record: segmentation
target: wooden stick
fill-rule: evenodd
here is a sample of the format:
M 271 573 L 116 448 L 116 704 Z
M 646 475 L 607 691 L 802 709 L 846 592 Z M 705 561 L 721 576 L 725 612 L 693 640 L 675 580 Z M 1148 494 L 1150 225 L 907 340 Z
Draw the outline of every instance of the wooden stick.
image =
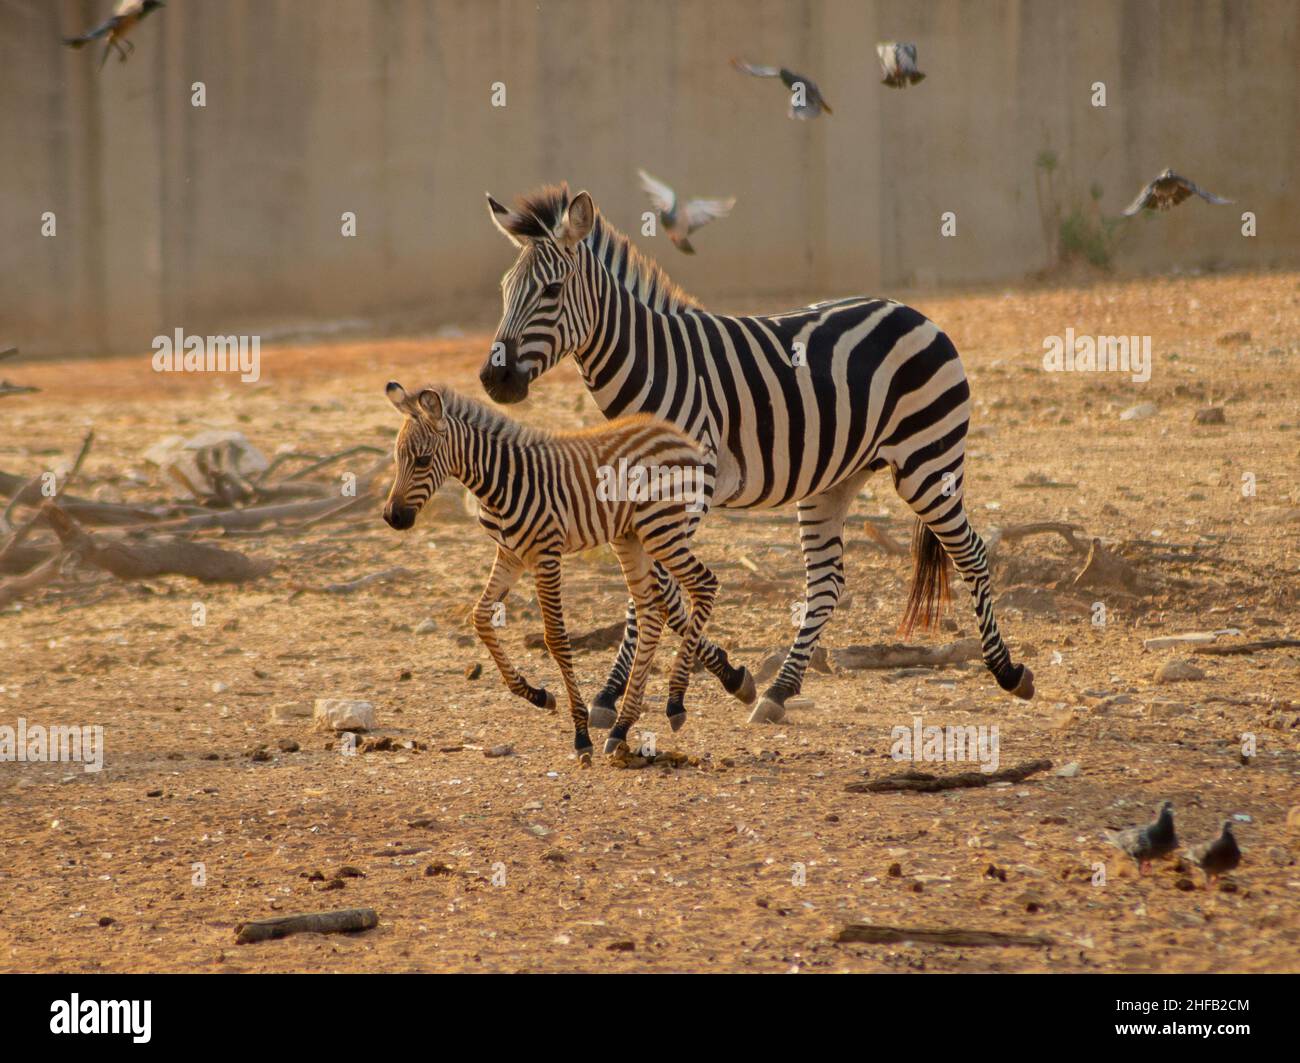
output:
M 852 923 L 843 927 L 835 939 L 837 943 L 897 944 L 907 942 L 958 947 L 1010 946 L 1043 947 L 1054 945 L 1054 941 L 1046 936 L 993 931 L 972 930 L 957 928 L 908 928 Z
M 1263 640 L 1238 644 L 1197 646 L 1193 649 L 1193 653 L 1213 655 L 1227 655 L 1248 654 L 1263 650 L 1277 649 L 1291 647 L 1300 647 L 1300 639 L 1284 638 Z
M 881 548 L 889 555 L 904 557 L 910 556 L 909 548 L 895 541 L 888 535 L 872 520 L 865 520 L 863 529 L 868 539 Z
M 77 475 L 94 440 L 94 433 L 92 429 L 86 433 L 74 463 L 61 485 L 56 483 L 55 493 L 49 500 L 56 504 L 68 486 Z M 37 522 L 42 519 L 43 509 L 36 509 L 25 522 L 16 529 L 13 536 L 0 552 L 0 564 L 4 561 L 26 538 Z M 25 489 L 20 489 L 11 501 L 11 506 L 17 501 Z
M 276 566 L 273 561 L 251 558 L 241 553 L 204 544 L 178 540 L 156 542 L 132 543 L 89 534 L 55 504 L 49 503 L 41 511 L 67 550 L 73 551 L 87 563 L 110 572 L 121 579 L 147 579 L 169 574 L 186 575 L 204 582 L 243 582 L 264 576 Z
M 999 541 L 1007 542 L 1038 534 L 1053 533 L 1062 537 L 1075 553 L 1087 553 L 1088 545 L 1077 538 L 1075 533 L 1083 533 L 1081 526 L 1059 522 L 1034 522 L 1001 529 L 998 537 Z
M 323 912 L 298 914 L 282 917 L 248 921 L 239 924 L 235 929 L 237 944 L 246 944 L 278 939 L 299 933 L 334 933 L 359 931 L 371 929 L 378 925 L 377 913 L 370 907 Z
M 1031 775 L 1052 768 L 1052 761 L 1044 759 L 1026 762 L 1013 768 L 987 773 L 979 771 L 960 773 L 948 776 L 936 776 L 917 771 L 910 771 L 872 781 L 850 783 L 844 788 L 848 792 L 860 793 L 903 792 L 935 792 L 963 788 L 978 788 L 997 782 L 1019 782 Z
M 63 557 L 63 552 L 59 551 L 24 575 L 0 582 L 0 608 L 26 593 L 52 581 L 59 574 L 59 564 Z

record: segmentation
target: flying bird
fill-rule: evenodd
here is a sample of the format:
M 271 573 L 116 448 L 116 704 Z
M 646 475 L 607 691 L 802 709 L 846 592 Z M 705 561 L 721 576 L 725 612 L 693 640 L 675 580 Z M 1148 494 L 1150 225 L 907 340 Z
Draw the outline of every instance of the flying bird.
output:
M 1161 806 L 1158 817 L 1153 823 L 1140 827 L 1132 827 L 1117 831 L 1103 832 L 1103 839 L 1133 858 L 1137 862 L 1140 873 L 1153 860 L 1170 854 L 1178 847 L 1173 818 L 1173 802 L 1165 801 Z
M 678 249 L 687 255 L 696 253 L 688 236 L 709 222 L 726 216 L 735 205 L 735 198 L 717 199 L 692 199 L 679 206 L 677 194 L 671 187 L 642 170 L 638 172 L 642 185 L 656 211 L 657 216 L 664 230 Z
M 916 68 L 917 50 L 915 44 L 892 42 L 878 43 L 876 48 L 884 73 L 883 84 L 896 88 L 905 88 L 924 79 L 927 76 Z
M 1187 850 L 1187 857 L 1205 872 L 1208 882 L 1221 875 L 1236 868 L 1241 861 L 1241 852 L 1232 833 L 1232 821 L 1223 821 L 1220 835 L 1214 840 L 1197 845 Z
M 788 117 L 804 120 L 818 117 L 823 111 L 828 115 L 833 114 L 832 108 L 822 96 L 816 84 L 810 79 L 786 68 L 754 65 L 733 57 L 731 61 L 732 66 L 739 71 L 757 77 L 771 78 L 778 77 L 791 92 L 791 104 Z
M 158 8 L 164 6 L 163 0 L 120 0 L 111 16 L 99 26 L 79 36 L 63 38 L 63 43 L 76 50 L 93 41 L 108 38 L 99 66 L 102 70 L 112 48 L 116 48 L 123 63 L 130 51 L 134 51 L 134 45 L 125 37 L 139 21 Z
M 1179 204 L 1194 194 L 1215 205 L 1229 204 L 1233 201 L 1203 190 L 1191 181 L 1167 168 L 1147 185 L 1138 196 L 1122 213 L 1126 216 L 1133 216 L 1143 209 L 1155 209 L 1166 211 Z

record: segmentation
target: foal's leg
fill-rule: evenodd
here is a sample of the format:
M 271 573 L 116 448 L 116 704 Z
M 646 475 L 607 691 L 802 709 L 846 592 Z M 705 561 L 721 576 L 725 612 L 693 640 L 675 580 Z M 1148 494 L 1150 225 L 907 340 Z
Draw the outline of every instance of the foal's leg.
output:
M 499 546 L 487 585 L 473 611 L 473 621 L 477 633 L 493 658 L 509 690 L 514 694 L 527 700 L 536 707 L 552 711 L 556 704 L 554 696 L 543 689 L 529 685 L 516 669 L 498 642 L 495 628 L 492 623 L 493 606 L 503 600 L 524 569 L 522 561 Z
M 588 733 L 587 710 L 584 704 L 573 672 L 571 644 L 564 624 L 562 605 L 561 559 L 557 554 L 544 556 L 535 567 L 535 579 L 539 603 L 543 617 L 545 644 L 550 655 L 559 667 L 568 698 L 575 731 L 574 746 L 580 757 L 585 757 L 589 761 L 592 744 Z
M 611 544 L 619 561 L 636 608 L 636 618 L 639 630 L 634 660 L 618 717 L 608 736 L 604 749 L 607 754 L 612 753 L 626 740 L 629 730 L 641 714 L 645 687 L 662 627 L 662 620 L 656 582 L 651 569 L 651 562 L 640 541 L 633 536 L 615 541 Z
M 686 713 L 684 698 L 694 657 L 713 608 L 719 586 L 717 578 L 692 552 L 685 537 L 680 536 L 673 540 L 647 543 L 646 548 L 688 593 L 691 601 L 690 616 L 683 632 L 683 640 L 670 676 L 667 714 L 672 730 L 676 731 L 685 723 Z

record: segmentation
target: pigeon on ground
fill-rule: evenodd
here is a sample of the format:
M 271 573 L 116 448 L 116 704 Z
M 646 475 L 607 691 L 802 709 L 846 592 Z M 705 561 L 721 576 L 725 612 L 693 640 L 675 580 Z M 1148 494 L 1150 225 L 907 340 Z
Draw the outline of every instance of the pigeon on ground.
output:
M 134 45 L 125 38 L 138 22 L 159 7 L 165 6 L 162 0 L 120 0 L 111 16 L 99 26 L 79 36 L 64 38 L 63 43 L 71 48 L 78 49 L 90 42 L 107 37 L 107 43 L 99 65 L 102 70 L 112 49 L 116 47 L 121 61 L 125 62 L 130 51 L 134 51 Z
M 1221 834 L 1213 840 L 1192 847 L 1187 850 L 1187 857 L 1205 872 L 1208 883 L 1218 876 L 1237 868 L 1241 859 L 1241 852 L 1232 833 L 1232 821 L 1223 821 Z
M 733 57 L 730 62 L 735 69 L 753 76 L 766 78 L 779 77 L 787 88 L 791 90 L 791 105 L 788 113 L 791 118 L 804 120 L 818 117 L 823 111 L 828 115 L 833 114 L 832 108 L 822 96 L 816 84 L 810 79 L 783 67 L 753 65 Z
M 1147 185 L 1138 196 L 1122 213 L 1126 216 L 1133 216 L 1143 209 L 1155 209 L 1166 211 L 1179 204 L 1192 195 L 1196 195 L 1213 204 L 1220 205 L 1232 203 L 1233 201 L 1203 190 L 1188 179 L 1181 176 L 1167 168 Z
M 917 50 L 915 44 L 892 42 L 878 43 L 876 48 L 885 75 L 881 83 L 894 88 L 905 88 L 924 79 L 927 76 L 916 68 Z
M 1129 855 L 1137 862 L 1140 873 L 1153 860 L 1170 854 L 1178 847 L 1173 818 L 1173 802 L 1165 801 L 1162 805 L 1157 819 L 1152 823 L 1142 827 L 1133 827 L 1118 831 L 1107 831 L 1103 833 L 1103 838 L 1117 848 Z
M 692 199 L 679 206 L 677 195 L 671 187 L 642 170 L 637 170 L 643 187 L 649 197 L 664 230 L 678 249 L 687 254 L 695 254 L 694 249 L 688 238 L 690 234 L 709 222 L 726 216 L 735 204 L 735 198 L 717 199 Z

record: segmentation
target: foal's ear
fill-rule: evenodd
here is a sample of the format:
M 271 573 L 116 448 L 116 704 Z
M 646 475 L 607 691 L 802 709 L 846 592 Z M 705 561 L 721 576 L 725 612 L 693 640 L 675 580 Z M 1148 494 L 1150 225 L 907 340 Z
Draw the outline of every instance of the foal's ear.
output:
M 397 381 L 390 381 L 386 386 L 385 391 L 386 397 L 398 411 L 404 414 L 410 412 L 410 397 L 402 386 Z
M 589 236 L 594 225 L 595 209 L 592 199 L 588 192 L 582 190 L 570 202 L 555 232 L 556 239 L 569 251 Z
M 434 388 L 427 388 L 420 392 L 417 401 L 419 409 L 423 416 L 430 421 L 435 429 L 441 431 L 445 425 L 444 414 L 444 404 L 441 396 Z
M 523 246 L 522 241 L 507 227 L 506 222 L 511 216 L 511 211 L 487 193 L 487 199 L 490 217 L 495 227 L 517 248 Z

